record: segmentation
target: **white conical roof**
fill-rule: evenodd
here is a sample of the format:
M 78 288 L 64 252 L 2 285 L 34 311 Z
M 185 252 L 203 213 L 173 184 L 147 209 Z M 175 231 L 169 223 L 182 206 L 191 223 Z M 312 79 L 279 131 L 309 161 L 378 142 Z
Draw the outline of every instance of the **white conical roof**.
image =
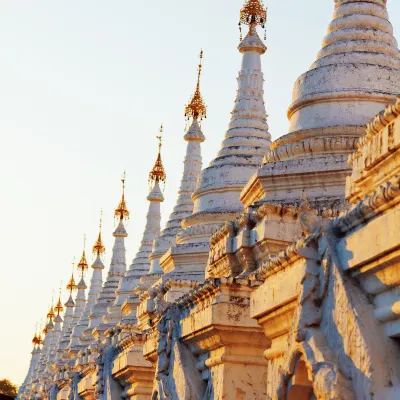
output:
M 316 60 L 312 65 L 309 71 L 299 77 L 294 86 L 292 103 L 288 111 L 290 122 L 289 133 L 301 130 L 339 126 L 363 126 L 371 118 L 383 109 L 385 104 L 392 102 L 400 91 L 400 55 L 389 19 L 385 0 L 336 0 L 334 13 Z
M 151 263 L 148 275 L 159 274 L 163 272 L 160 266 L 160 259 L 167 250 L 176 243 L 176 236 L 181 228 L 181 224 L 183 220 L 192 214 L 193 210 L 193 204 L 192 195 L 195 189 L 197 180 L 201 170 L 202 165 L 201 148 L 201 144 L 204 140 L 204 136 L 196 119 L 194 119 L 184 139 L 188 142 L 184 162 L 184 168 L 176 204 L 168 220 L 165 228 L 154 241 L 151 255 L 150 256 Z
M 318 54 L 317 61 L 312 65 L 311 69 L 325 65 L 343 63 L 365 63 L 379 65 L 397 69 L 400 69 L 400 55 L 396 39 L 393 36 L 393 28 L 388 19 L 389 18 L 385 0 L 370 0 L 366 1 L 354 0 L 337 0 L 335 3 L 335 9 L 332 20 L 328 27 L 328 31 L 323 41 L 322 48 Z
M 192 197 L 194 201 L 193 214 L 184 220 L 184 225 L 185 230 L 180 233 L 180 243 L 190 243 L 195 236 L 197 242 L 208 243 L 212 230 L 217 226 L 225 221 L 234 219 L 243 208 L 240 199 L 241 191 L 252 175 L 257 169 L 265 154 L 269 149 L 271 136 L 268 131 L 267 115 L 264 100 L 264 78 L 261 65 L 261 55 L 265 53 L 267 49 L 258 34 L 256 24 L 252 24 L 247 34 L 238 46 L 238 50 L 243 54 L 241 68 L 239 72 L 237 94 L 228 128 L 220 149 L 215 159 L 201 173 L 197 183 L 197 187 Z
M 148 212 L 146 216 L 146 223 L 145 228 L 139 249 L 129 268 L 126 272 L 124 277 L 121 281 L 117 291 L 117 296 L 113 305 L 108 310 L 110 314 L 114 313 L 121 314 L 121 306 L 128 297 L 133 294 L 133 290 L 140 282 L 140 278 L 149 272 L 150 264 L 149 257 L 152 251 L 152 242 L 157 238 L 160 233 L 160 224 L 161 218 L 160 207 L 160 203 L 164 201 L 164 198 L 158 182 L 157 181 L 151 189 L 147 199 L 149 202 Z

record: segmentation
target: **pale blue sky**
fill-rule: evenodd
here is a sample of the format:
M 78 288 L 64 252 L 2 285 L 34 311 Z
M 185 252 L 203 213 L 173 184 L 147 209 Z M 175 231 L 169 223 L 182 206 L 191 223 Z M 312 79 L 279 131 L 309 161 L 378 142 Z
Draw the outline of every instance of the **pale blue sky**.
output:
M 23 381 L 28 367 L 35 322 L 45 317 L 54 288 L 57 292 L 61 278 L 65 286 L 71 270 L 71 259 L 81 254 L 83 233 L 87 233 L 89 250 L 97 236 L 99 209 L 104 209 L 103 237 L 107 248 L 106 263 L 108 267 L 112 247 L 113 211 L 120 198 L 120 176 L 125 168 L 127 172 L 126 196 L 131 215 L 126 243 L 128 266 L 137 249 L 143 229 L 147 203 L 147 175 L 156 157 L 156 134 L 161 121 L 165 128 L 163 156 L 168 179 L 162 211 L 164 223 L 175 202 L 182 170 L 185 145 L 183 107 L 194 90 L 199 49 L 204 47 L 204 72 L 202 80 L 202 93 L 208 104 L 208 117 L 203 127 L 207 139 L 203 146 L 204 165 L 208 164 L 217 152 L 228 124 L 236 90 L 236 79 L 240 64 L 240 55 L 236 49 L 239 37 L 237 22 L 243 0 L 170 0 L 136 1 L 76 0 L 62 1 L 40 0 L 0 0 L 0 165 L 1 187 L 0 210 L 1 277 L 0 284 L 0 378 L 7 377 L 19 384 Z M 274 139 L 284 134 L 288 125 L 286 113 L 295 79 L 312 65 L 333 11 L 333 0 L 270 0 L 267 38 L 268 52 L 262 59 L 265 76 L 265 99 L 269 116 L 270 131 Z M 389 12 L 396 32 L 400 32 L 400 3 L 389 0 Z

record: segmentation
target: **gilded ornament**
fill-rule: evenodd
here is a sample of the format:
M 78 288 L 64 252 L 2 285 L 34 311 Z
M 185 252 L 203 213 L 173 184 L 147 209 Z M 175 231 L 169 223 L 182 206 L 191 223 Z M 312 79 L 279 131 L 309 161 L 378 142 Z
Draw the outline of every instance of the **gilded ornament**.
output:
M 117 217 L 121 220 L 129 218 L 129 212 L 127 208 L 126 202 L 124 196 L 125 186 L 126 174 L 125 171 L 122 179 L 121 179 L 123 191 L 122 189 L 122 198 L 118 206 L 115 211 L 115 217 Z
M 92 249 L 93 254 L 98 255 L 104 254 L 105 252 L 105 248 L 103 244 L 101 235 L 102 221 L 102 210 L 100 219 L 99 230 L 98 238 L 94 245 Z
M 158 148 L 159 146 L 158 155 L 156 161 L 150 173 L 149 174 L 149 184 L 152 188 L 157 184 L 161 182 L 165 185 L 166 179 L 166 174 L 163 165 L 161 157 L 162 138 L 161 134 L 163 133 L 163 125 L 161 125 L 160 128 L 160 136 L 156 136 L 159 142 Z
M 205 103 L 201 95 L 200 88 L 200 82 L 202 67 L 203 50 L 201 50 L 199 58 L 201 59 L 198 66 L 198 76 L 196 88 L 194 94 L 191 99 L 188 105 L 185 106 L 185 116 L 187 120 L 193 119 L 202 121 L 201 120 L 207 117 L 206 112 L 207 111 Z

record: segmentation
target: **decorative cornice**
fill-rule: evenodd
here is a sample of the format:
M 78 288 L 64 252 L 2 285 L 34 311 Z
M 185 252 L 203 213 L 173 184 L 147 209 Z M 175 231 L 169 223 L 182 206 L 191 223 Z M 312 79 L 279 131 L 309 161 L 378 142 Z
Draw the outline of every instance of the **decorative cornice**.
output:
M 400 146 L 400 98 L 397 98 L 396 102 L 388 106 L 367 124 L 366 135 L 357 142 L 357 151 L 348 157 L 348 163 L 352 168 L 352 172 L 351 176 L 347 177 L 346 188 L 346 197 L 353 203 L 358 202 L 372 190 L 398 173 L 398 169 L 395 161 L 396 153 Z
M 366 136 L 359 141 L 356 148 L 360 149 L 367 143 L 371 141 L 373 137 L 377 135 L 380 131 L 386 127 L 397 118 L 400 114 L 400 97 L 397 97 L 395 103 L 389 105 L 380 113 L 370 121 L 367 125 Z
M 342 234 L 344 234 L 358 226 L 373 218 L 394 204 L 400 201 L 400 177 L 396 176 L 392 180 L 387 182 L 375 190 L 372 194 L 367 196 L 354 207 L 348 214 L 341 218 L 337 219 L 332 222 L 335 228 L 339 229 Z
M 200 299 L 204 299 L 215 293 L 219 288 L 221 284 L 221 279 L 217 279 L 213 278 L 214 279 L 207 280 L 177 300 L 176 299 L 176 303 L 180 309 L 191 309 L 197 304 Z
M 145 339 L 145 334 L 142 332 L 133 332 L 119 342 L 117 346 L 117 351 L 120 353 L 138 343 L 143 343 Z M 137 330 L 137 325 L 136 328 Z

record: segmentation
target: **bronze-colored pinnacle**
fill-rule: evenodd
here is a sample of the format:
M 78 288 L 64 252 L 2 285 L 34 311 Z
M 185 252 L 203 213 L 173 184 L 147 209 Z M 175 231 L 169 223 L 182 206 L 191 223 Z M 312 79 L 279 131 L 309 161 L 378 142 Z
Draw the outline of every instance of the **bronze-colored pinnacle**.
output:
M 207 117 L 207 109 L 204 101 L 201 95 L 200 88 L 200 82 L 202 67 L 203 50 L 201 50 L 199 58 L 200 60 L 198 67 L 198 75 L 196 88 L 194 94 L 191 99 L 189 103 L 185 108 L 185 116 L 188 121 L 190 118 L 203 120 L 202 119 Z
M 80 260 L 80 261 L 77 266 L 77 269 L 81 271 L 81 275 L 85 274 L 84 273 L 88 268 L 88 264 L 86 260 L 85 250 L 84 249 Z
M 70 292 L 70 293 L 77 288 L 74 278 L 73 274 L 72 274 L 70 279 L 66 287 Z
M 105 253 L 105 248 L 103 244 L 101 236 L 102 222 L 102 209 L 101 211 L 100 222 L 99 227 L 99 231 L 98 238 L 94 245 L 92 249 L 93 254 L 98 255 L 100 255 Z
M 54 301 L 52 297 L 51 305 L 49 311 L 47 315 L 47 318 L 52 321 L 54 319 L 55 315 L 53 307 L 53 301 Z
M 240 36 L 240 40 L 242 40 L 242 33 L 241 24 L 250 25 L 250 31 L 259 25 L 265 30 L 264 36 L 264 40 L 266 40 L 266 31 L 265 26 L 267 19 L 267 10 L 264 6 L 261 0 L 248 0 L 243 7 L 240 12 L 239 26 Z
M 59 293 L 59 298 L 57 303 L 54 309 L 55 312 L 57 312 L 57 315 L 61 315 L 60 314 L 63 310 L 63 308 L 61 300 L 61 286 L 60 284 Z
M 158 140 L 158 155 L 155 163 L 152 169 L 149 174 L 149 183 L 151 187 L 154 187 L 154 185 L 162 181 L 165 185 L 166 179 L 166 174 L 163 165 L 161 156 L 162 138 L 161 134 L 163 133 L 163 126 L 161 123 L 160 132 L 160 136 L 156 136 Z
M 73 270 L 74 272 L 75 257 L 72 262 L 72 272 L 71 277 L 66 287 L 68 291 L 72 294 L 72 291 L 77 289 L 77 287 L 74 279 Z
M 267 17 L 267 12 L 261 0 L 247 0 L 240 12 L 240 20 L 239 24 L 253 25 L 254 24 L 262 26 L 264 29 Z
M 124 196 L 125 186 L 126 174 L 124 170 L 124 174 L 122 180 L 121 178 L 122 186 L 122 198 L 118 206 L 115 211 L 115 217 L 120 217 L 118 218 L 122 221 L 125 218 L 129 218 L 129 212 L 127 208 L 126 203 Z

